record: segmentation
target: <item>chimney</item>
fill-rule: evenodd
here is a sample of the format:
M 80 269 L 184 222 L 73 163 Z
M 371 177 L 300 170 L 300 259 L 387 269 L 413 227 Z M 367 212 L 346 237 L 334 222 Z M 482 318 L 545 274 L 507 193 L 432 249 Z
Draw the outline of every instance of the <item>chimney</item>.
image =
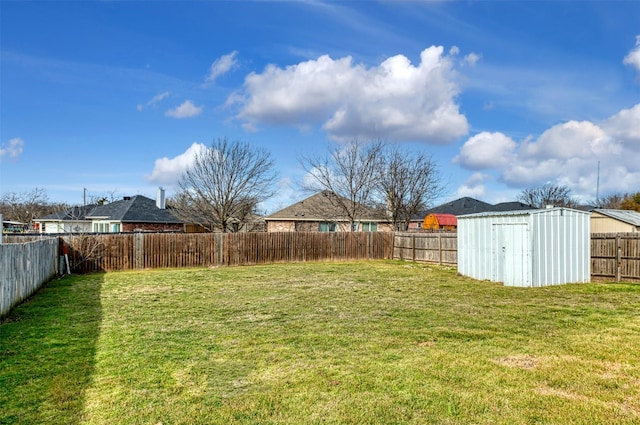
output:
M 165 192 L 164 188 L 160 187 L 159 187 L 157 192 L 156 201 L 156 206 L 160 209 L 166 209 Z

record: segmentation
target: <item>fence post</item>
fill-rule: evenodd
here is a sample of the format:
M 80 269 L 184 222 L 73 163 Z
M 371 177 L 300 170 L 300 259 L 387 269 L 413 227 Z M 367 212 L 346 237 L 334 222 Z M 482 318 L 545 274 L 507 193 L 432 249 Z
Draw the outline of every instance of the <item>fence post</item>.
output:
M 395 245 L 397 233 L 398 232 L 394 232 L 393 234 L 391 250 L 391 259 L 395 259 Z M 400 259 L 402 259 L 402 251 L 400 254 Z
M 134 268 L 139 269 L 144 269 L 144 237 L 143 233 L 135 233 L 134 236 L 134 253 L 133 251 L 134 260 L 133 258 Z
M 443 264 L 443 260 L 442 241 L 442 234 L 440 233 L 438 233 L 438 237 L 439 253 L 439 265 L 441 265 Z
M 224 265 L 224 245 L 223 234 L 219 232 L 214 233 L 215 244 L 214 244 L 216 252 L 215 258 L 216 266 L 220 266 Z
M 621 262 L 622 258 L 621 235 L 622 234 L 618 233 L 616 235 L 616 243 L 617 247 L 616 256 L 616 278 L 617 282 L 621 282 Z
M 412 261 L 416 262 L 416 238 L 415 234 L 413 234 L 411 239 L 412 241 Z

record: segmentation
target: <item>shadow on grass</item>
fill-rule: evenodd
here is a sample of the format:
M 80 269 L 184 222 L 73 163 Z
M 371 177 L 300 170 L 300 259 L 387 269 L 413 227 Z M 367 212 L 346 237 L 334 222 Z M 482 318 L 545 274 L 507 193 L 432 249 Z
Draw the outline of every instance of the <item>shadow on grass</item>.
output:
M 104 274 L 69 276 L 51 281 L 41 288 L 33 298 L 13 310 L 0 326 L 0 416 L 0 424 L 73 424 L 82 422 L 86 391 L 90 387 L 95 366 L 96 345 L 98 340 L 102 316 L 100 295 Z

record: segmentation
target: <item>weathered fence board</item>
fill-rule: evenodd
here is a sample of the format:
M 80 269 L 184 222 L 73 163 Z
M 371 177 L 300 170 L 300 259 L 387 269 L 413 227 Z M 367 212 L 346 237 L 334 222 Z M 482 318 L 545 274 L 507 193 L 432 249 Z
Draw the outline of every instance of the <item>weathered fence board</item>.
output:
M 288 262 L 372 259 L 399 259 L 453 265 L 457 265 L 457 236 L 455 232 L 434 233 L 348 232 L 284 232 L 280 233 L 188 234 L 154 234 L 148 233 L 62 236 L 68 247 L 70 262 L 74 272 L 108 271 L 153 268 L 202 267 Z M 622 234 L 593 234 L 591 238 L 591 273 L 593 278 L 634 281 L 640 279 L 640 235 L 636 233 Z M 24 237 L 4 237 L 7 246 L 14 242 L 25 241 Z
M 453 232 L 438 232 L 434 233 L 395 233 L 393 252 L 393 258 L 398 259 L 442 264 L 457 265 L 457 234 Z
M 30 242 L 0 244 L 0 318 L 9 313 L 10 309 L 31 295 L 58 272 L 58 249 L 59 243 L 58 238 L 49 238 Z
M 595 278 L 612 279 L 618 281 L 631 281 L 640 280 L 640 234 L 636 233 L 624 233 L 608 234 L 591 234 L 591 275 Z
M 390 259 L 394 234 L 386 232 L 339 232 L 335 233 L 301 232 L 285 232 L 283 233 L 243 233 L 217 234 L 207 233 L 181 234 L 170 233 L 164 234 L 149 233 L 106 235 L 88 235 L 62 236 L 68 248 L 70 261 L 73 271 L 80 272 L 108 271 L 152 268 L 207 267 L 215 266 L 260 264 L 284 262 L 347 260 L 368 259 Z

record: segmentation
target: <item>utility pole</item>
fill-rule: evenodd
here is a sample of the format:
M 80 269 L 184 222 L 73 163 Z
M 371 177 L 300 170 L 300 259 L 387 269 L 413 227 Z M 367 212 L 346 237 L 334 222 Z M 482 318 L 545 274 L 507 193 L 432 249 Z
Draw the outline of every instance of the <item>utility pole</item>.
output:
M 597 178 L 596 197 L 596 204 L 600 203 L 599 202 L 599 193 L 600 175 L 600 161 L 598 161 L 597 172 Z

